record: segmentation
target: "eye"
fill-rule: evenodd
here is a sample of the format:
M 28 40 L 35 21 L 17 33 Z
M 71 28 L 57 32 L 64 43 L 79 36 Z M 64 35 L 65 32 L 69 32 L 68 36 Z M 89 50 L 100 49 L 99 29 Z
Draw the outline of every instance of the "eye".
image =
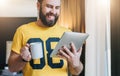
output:
M 59 9 L 60 9 L 60 6 L 57 6 L 54 8 Z
M 46 6 L 49 8 L 53 8 L 53 6 L 48 4 Z

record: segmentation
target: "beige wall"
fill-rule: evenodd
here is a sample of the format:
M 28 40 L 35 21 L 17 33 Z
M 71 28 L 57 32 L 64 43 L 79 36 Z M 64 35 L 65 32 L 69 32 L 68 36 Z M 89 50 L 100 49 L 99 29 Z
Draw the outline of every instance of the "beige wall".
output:
M 37 17 L 36 3 L 36 0 L 4 0 L 4 4 L 3 2 L 0 6 L 0 17 Z

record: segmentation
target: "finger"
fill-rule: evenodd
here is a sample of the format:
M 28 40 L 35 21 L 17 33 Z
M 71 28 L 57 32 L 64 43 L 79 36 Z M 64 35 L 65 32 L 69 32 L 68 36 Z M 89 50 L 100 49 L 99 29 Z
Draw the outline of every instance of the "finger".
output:
M 26 60 L 29 61 L 31 60 L 31 55 L 28 55 Z
M 59 54 L 63 54 L 60 56 L 66 57 L 64 58 L 69 59 L 70 58 L 68 54 L 67 54 L 62 50 L 58 51 L 61 53 Z
M 30 47 L 25 46 L 24 49 L 25 51 L 30 49 L 28 48 Z
M 29 50 L 28 46 L 25 45 L 25 46 L 21 48 L 21 52 L 24 51 Z
M 81 55 L 82 51 L 82 47 L 80 47 L 77 52 Z
M 62 56 L 62 54 L 60 52 L 61 49 L 59 49 L 57 54 L 56 55 Z
M 64 50 L 63 47 L 65 46 L 63 46 L 58 50 L 61 51 L 59 50 Z
M 31 45 L 27 43 L 25 46 L 29 48 L 30 46 Z
M 73 42 L 70 43 L 71 49 L 71 50 L 75 55 L 76 51 L 76 48 L 74 44 L 73 43 Z
M 73 54 L 71 52 L 66 46 L 63 46 L 64 51 L 63 49 L 63 51 L 71 57 L 72 57 Z
M 63 59 L 66 59 L 63 55 L 57 54 L 57 56 Z
M 27 61 L 30 61 L 31 59 L 31 55 L 29 54 L 25 54 L 25 53 L 21 56 L 22 58 L 23 59 Z
M 22 47 L 20 51 L 21 55 L 22 56 L 30 55 L 29 48 L 25 46 L 23 48 Z
M 25 48 L 24 47 L 20 49 L 20 52 L 23 56 Z

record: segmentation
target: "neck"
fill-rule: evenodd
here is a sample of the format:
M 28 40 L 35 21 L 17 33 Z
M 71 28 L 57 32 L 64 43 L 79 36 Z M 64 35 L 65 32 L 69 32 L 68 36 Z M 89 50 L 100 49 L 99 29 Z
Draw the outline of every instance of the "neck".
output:
M 40 27 L 46 27 L 46 28 L 48 27 L 44 25 L 41 21 L 42 20 L 37 20 L 35 23 Z

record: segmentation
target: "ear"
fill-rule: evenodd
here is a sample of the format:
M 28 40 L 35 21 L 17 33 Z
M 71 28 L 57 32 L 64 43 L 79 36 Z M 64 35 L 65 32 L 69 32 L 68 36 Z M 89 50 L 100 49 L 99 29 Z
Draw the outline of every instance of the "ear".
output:
M 41 9 L 40 8 L 40 2 L 37 2 L 37 10 Z

